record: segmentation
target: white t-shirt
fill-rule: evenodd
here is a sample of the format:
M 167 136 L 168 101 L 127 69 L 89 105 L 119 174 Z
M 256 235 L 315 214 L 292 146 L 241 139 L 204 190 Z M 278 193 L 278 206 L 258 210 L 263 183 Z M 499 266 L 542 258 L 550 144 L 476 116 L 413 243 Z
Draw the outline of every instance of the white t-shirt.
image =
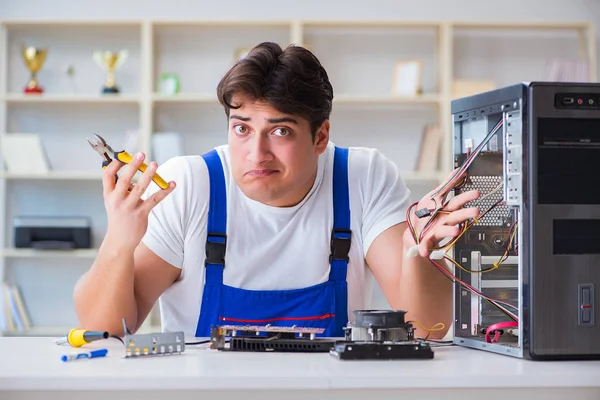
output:
M 334 144 L 330 142 L 325 152 L 319 157 L 317 178 L 308 195 L 297 206 L 285 208 L 272 207 L 247 198 L 231 178 L 228 145 L 217 147 L 225 175 L 227 195 L 227 245 L 223 283 L 238 288 L 256 290 L 278 290 L 304 288 L 327 281 L 329 276 L 330 235 L 333 223 L 332 184 Z M 203 293 L 205 250 L 209 201 L 209 181 L 208 170 L 203 158 L 199 155 L 174 157 L 159 167 L 158 172 L 167 181 L 175 180 L 177 188 L 153 209 L 143 241 L 152 251 L 172 265 L 182 269 L 180 278 L 162 294 L 159 301 L 164 331 L 184 331 L 186 336 L 193 337 L 197 326 Z M 352 239 L 347 276 L 348 292 L 348 318 L 353 321 L 352 310 L 367 308 L 371 297 L 372 276 L 365 262 L 365 256 L 373 240 L 381 233 L 392 226 L 404 221 L 410 194 L 395 165 L 380 152 L 374 149 L 351 147 L 349 151 L 349 187 Z M 146 196 L 159 189 L 153 183 L 148 190 Z

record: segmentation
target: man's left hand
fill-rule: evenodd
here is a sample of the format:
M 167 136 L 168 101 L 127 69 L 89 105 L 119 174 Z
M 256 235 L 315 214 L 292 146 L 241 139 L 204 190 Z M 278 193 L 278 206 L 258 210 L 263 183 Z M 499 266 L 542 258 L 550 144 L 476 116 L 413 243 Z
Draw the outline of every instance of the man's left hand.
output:
M 419 244 L 419 254 L 423 257 L 428 257 L 432 250 L 436 248 L 442 240 L 449 237 L 454 238 L 459 235 L 460 231 L 459 225 L 479 216 L 480 212 L 477 207 L 471 207 L 465 208 L 466 204 L 477 199 L 480 195 L 479 191 L 473 190 L 462 193 L 452 198 L 444 204 L 445 199 L 454 186 L 448 183 L 457 180 L 454 176 L 455 170 L 449 177 L 449 178 L 435 189 L 423 197 L 417 204 L 410 209 L 408 217 L 412 225 Z M 416 243 L 409 225 L 405 232 L 405 244 L 407 239 L 414 246 Z M 420 218 L 415 214 L 420 210 L 428 210 L 428 215 Z M 434 220 L 428 224 L 434 213 L 437 213 Z M 422 231 L 426 228 L 426 232 Z

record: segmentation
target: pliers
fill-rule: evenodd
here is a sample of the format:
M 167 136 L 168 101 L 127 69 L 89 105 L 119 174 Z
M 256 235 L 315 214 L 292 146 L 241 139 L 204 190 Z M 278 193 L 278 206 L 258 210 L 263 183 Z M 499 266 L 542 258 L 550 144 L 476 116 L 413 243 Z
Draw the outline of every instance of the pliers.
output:
M 94 134 L 94 140 L 87 138 L 88 142 L 93 149 L 99 153 L 104 160 L 102 163 L 102 168 L 105 169 L 115 158 L 125 164 L 129 164 L 134 159 L 128 152 L 124 150 L 116 152 L 111 148 L 101 136 Z M 157 174 L 156 173 L 152 179 L 161 189 L 169 189 L 169 184 L 164 179 Z M 143 163 L 137 170 L 144 172 L 148 166 L 147 164 Z

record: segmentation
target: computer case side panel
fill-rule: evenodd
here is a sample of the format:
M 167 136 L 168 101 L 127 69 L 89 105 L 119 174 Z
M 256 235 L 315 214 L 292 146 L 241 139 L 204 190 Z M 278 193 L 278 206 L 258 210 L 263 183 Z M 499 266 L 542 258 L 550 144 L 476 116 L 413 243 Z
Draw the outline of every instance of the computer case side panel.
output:
M 522 358 L 523 325 L 517 321 L 523 312 L 523 294 L 522 285 L 523 263 L 517 247 L 520 242 L 523 181 L 521 169 L 524 137 L 522 128 L 525 111 L 526 84 L 519 84 L 456 100 L 452 104 L 454 168 L 460 168 L 470 159 L 466 182 L 454 191 L 455 195 L 471 190 L 478 190 L 481 194 L 479 199 L 466 206 L 476 206 L 483 214 L 454 244 L 451 254 L 455 267 L 453 271 L 457 279 L 454 288 L 453 304 L 454 312 L 454 344 Z M 500 329 L 501 335 L 490 342 L 486 337 L 487 328 L 512 322 L 512 327 Z M 503 302 L 504 312 L 475 292 Z M 458 280 L 470 286 L 473 290 Z
M 527 114 L 526 147 L 524 162 L 526 168 L 524 190 L 525 200 L 523 210 L 524 230 L 523 255 L 529 270 L 523 282 L 524 292 L 524 357 L 534 359 L 600 359 L 600 324 L 598 310 L 600 283 L 600 174 L 597 169 L 600 164 L 600 84 L 536 83 L 529 85 Z

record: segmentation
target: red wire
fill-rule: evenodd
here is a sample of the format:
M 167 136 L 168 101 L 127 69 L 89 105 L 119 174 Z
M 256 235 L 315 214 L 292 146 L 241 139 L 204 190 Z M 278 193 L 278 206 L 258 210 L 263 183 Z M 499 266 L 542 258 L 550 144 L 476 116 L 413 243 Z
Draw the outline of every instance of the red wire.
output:
M 508 322 L 502 322 L 494 324 L 488 327 L 485 334 L 485 339 L 487 343 L 495 343 L 499 341 L 500 335 L 499 329 L 502 329 L 512 327 L 518 327 L 518 323 L 514 321 Z M 494 338 L 491 338 L 490 335 L 494 331 Z
M 456 184 L 466 172 L 472 162 L 477 156 L 487 141 L 483 140 L 476 148 L 474 151 L 469 153 L 464 163 L 460 168 L 448 182 L 439 188 L 436 192 L 432 193 L 432 198 L 440 193 L 446 187 L 450 186 L 451 190 L 456 189 Z M 418 238 L 415 237 L 416 231 L 413 235 L 416 243 L 420 243 L 423 239 L 424 236 L 433 224 L 430 216 L 430 222 L 429 220 L 422 232 L 418 233 Z M 503 125 L 503 120 L 500 120 L 488 136 L 489 137 L 496 133 L 499 128 Z M 406 215 L 407 220 L 410 216 L 410 212 L 414 207 L 418 205 L 418 202 L 414 202 L 407 210 Z M 446 199 L 447 194 L 443 196 L 441 208 L 443 209 L 447 204 Z
M 500 301 L 489 297 L 485 295 L 481 292 L 465 282 L 461 280 L 454 275 L 445 268 L 432 259 L 428 258 L 429 261 L 433 264 L 444 274 L 452 280 L 458 282 L 464 286 L 469 290 L 483 298 L 494 303 L 498 307 L 500 307 L 499 304 L 501 304 L 513 308 L 511 304 Z M 514 320 L 518 320 L 518 317 L 514 314 L 505 309 L 506 308 L 501 307 L 503 310 L 506 314 L 511 316 Z M 410 210 L 418 203 L 413 203 L 407 210 L 406 215 L 407 221 L 410 217 Z M 414 235 L 417 232 L 410 232 L 413 233 L 413 238 L 417 241 Z M 447 258 L 447 256 L 444 257 Z

